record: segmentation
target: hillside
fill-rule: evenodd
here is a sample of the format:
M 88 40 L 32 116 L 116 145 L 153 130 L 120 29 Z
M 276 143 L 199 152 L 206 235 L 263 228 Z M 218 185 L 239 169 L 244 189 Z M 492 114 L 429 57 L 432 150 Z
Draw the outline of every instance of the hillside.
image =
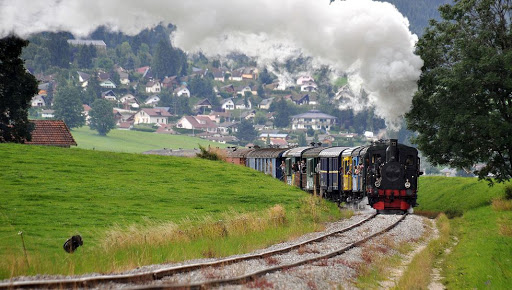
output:
M 198 148 L 200 145 L 206 147 L 210 146 L 215 147 L 224 148 L 229 145 L 203 140 L 197 137 L 191 137 L 184 135 L 177 135 L 161 134 L 137 131 L 129 130 L 113 130 L 106 136 L 99 136 L 96 131 L 91 130 L 86 126 L 72 130 L 72 134 L 78 144 L 78 148 L 85 149 L 91 149 L 105 151 L 132 153 L 141 153 L 150 150 L 168 148 L 179 149 L 177 148 L 189 149 Z
M 206 161 L 201 159 L 119 153 L 8 144 L 0 144 L 0 183 L 3 191 L 0 197 L 0 279 L 13 276 L 42 273 L 59 273 L 66 274 L 101 271 L 106 272 L 140 266 L 146 264 L 214 255 L 228 255 L 280 241 L 289 236 L 312 230 L 317 226 L 309 214 L 306 221 L 297 217 L 307 194 L 261 173 L 247 168 L 221 162 Z M 250 221 L 265 218 L 270 208 L 270 223 L 263 225 L 243 225 L 240 235 L 237 230 L 227 236 L 202 232 L 223 225 L 225 232 L 230 220 Z M 62 250 L 62 245 L 66 239 L 77 234 L 83 235 L 84 246 L 71 256 Z M 178 240 L 159 241 L 159 237 L 179 230 L 182 236 L 190 231 L 189 236 Z M 325 220 L 329 214 L 338 215 L 335 205 L 329 205 L 325 215 L 316 221 Z M 25 260 L 19 232 L 22 232 L 29 261 Z M 278 223 L 271 217 L 278 215 Z
M 441 19 L 438 11 L 438 7 L 445 4 L 450 4 L 454 1 L 450 0 L 386 0 L 383 2 L 388 2 L 394 4 L 397 8 L 403 15 L 407 17 L 410 23 L 410 27 L 411 31 L 419 36 L 423 34 L 424 30 L 428 25 L 430 19 Z
M 420 177 L 420 183 L 417 213 L 444 212 L 449 218 L 449 238 L 443 246 L 435 245 L 430 251 L 436 258 L 442 269 L 441 276 L 445 278 L 442 283 L 450 289 L 490 288 L 499 289 L 508 289 L 512 283 L 512 221 L 512 200 L 506 200 L 505 189 L 512 190 L 511 184 L 497 184 L 490 188 L 486 182 L 480 182 L 474 178 Z M 420 266 L 421 270 L 425 271 L 424 266 Z M 412 271 L 411 276 L 417 275 Z M 446 247 L 451 249 L 445 252 Z M 508 198 L 512 198 L 511 193 Z

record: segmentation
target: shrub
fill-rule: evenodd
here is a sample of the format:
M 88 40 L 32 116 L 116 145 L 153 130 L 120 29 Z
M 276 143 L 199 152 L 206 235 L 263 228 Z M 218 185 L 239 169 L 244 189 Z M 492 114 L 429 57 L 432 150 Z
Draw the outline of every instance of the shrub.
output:
M 220 150 L 212 149 L 209 146 L 208 149 L 199 145 L 199 148 L 201 152 L 196 154 L 196 156 L 203 159 L 212 160 L 225 160 L 225 159 Z
M 505 187 L 505 198 L 509 200 L 512 200 L 512 184 L 510 184 Z
M 452 219 L 456 217 L 462 217 L 463 215 L 463 211 L 460 209 L 449 209 L 445 211 L 446 216 L 450 219 Z

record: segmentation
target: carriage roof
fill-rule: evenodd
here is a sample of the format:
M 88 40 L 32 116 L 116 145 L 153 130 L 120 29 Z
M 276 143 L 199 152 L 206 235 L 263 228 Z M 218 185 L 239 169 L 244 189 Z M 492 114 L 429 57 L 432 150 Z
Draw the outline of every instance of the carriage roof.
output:
M 247 158 L 276 158 L 281 157 L 284 152 L 288 150 L 287 149 L 279 148 L 262 148 L 250 152 L 247 154 Z
M 302 153 L 306 150 L 313 147 L 307 146 L 303 146 L 305 147 L 299 147 L 293 148 L 287 151 L 283 154 L 283 157 L 301 157 Z

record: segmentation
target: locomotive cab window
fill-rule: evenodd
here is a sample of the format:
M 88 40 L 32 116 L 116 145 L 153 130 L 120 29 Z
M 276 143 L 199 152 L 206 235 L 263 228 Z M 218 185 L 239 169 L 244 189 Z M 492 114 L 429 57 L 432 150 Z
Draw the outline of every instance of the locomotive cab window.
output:
M 405 162 L 406 167 L 407 166 L 412 166 L 416 164 L 414 164 L 415 162 L 415 156 L 411 155 L 407 155 Z

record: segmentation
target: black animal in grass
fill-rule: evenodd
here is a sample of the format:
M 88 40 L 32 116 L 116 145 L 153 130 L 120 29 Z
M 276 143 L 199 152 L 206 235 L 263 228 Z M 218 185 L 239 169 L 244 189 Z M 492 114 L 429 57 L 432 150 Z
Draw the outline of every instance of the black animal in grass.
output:
M 65 242 L 63 246 L 64 250 L 69 253 L 73 253 L 78 247 L 83 245 L 83 241 L 81 236 L 79 235 L 74 235 Z

